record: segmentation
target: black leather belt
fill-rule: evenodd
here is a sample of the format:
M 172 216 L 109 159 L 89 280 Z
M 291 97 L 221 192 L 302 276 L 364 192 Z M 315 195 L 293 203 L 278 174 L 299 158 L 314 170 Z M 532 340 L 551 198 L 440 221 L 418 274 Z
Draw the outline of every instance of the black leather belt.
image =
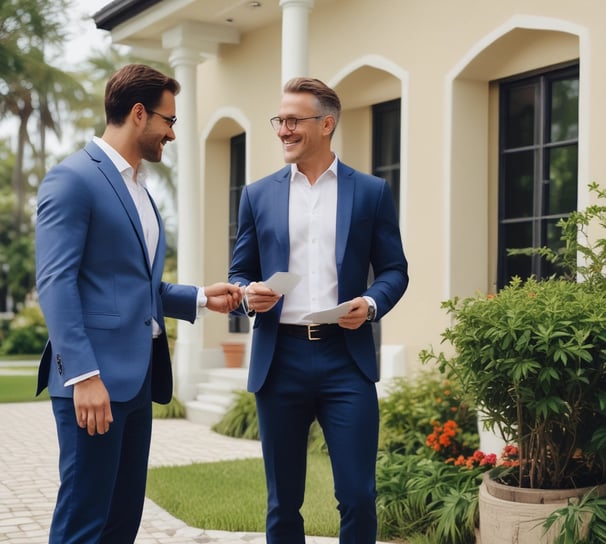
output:
M 279 333 L 311 341 L 323 340 L 341 334 L 343 330 L 338 324 L 313 324 L 305 325 L 279 324 Z

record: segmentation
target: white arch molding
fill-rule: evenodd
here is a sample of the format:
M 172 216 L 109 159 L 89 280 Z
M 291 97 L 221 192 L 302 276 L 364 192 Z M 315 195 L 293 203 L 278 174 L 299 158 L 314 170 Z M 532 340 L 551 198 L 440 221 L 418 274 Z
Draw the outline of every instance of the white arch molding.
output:
M 457 293 L 453 293 L 453 239 L 451 235 L 453 227 L 453 204 L 452 200 L 453 182 L 452 164 L 454 97 L 455 83 L 462 73 L 478 56 L 504 36 L 517 29 L 544 31 L 557 31 L 575 36 L 578 40 L 580 64 L 579 83 L 580 87 L 579 104 L 578 187 L 578 208 L 584 208 L 590 200 L 586 182 L 589 162 L 589 148 L 588 144 L 589 126 L 589 95 L 590 91 L 589 70 L 590 47 L 589 32 L 587 28 L 565 20 L 521 14 L 512 17 L 479 40 L 466 52 L 445 77 L 444 110 L 445 111 L 443 192 L 444 196 L 443 207 L 444 227 L 443 238 L 445 242 L 446 266 L 443 288 L 443 299 L 449 299 Z

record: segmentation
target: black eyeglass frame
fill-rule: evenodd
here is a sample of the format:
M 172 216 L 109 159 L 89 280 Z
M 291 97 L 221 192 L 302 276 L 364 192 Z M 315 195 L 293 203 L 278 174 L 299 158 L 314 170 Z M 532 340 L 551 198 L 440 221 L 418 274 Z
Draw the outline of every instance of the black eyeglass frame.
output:
M 315 115 L 317 116 L 312 116 L 300 118 L 292 117 L 282 118 L 278 116 L 273 117 L 269 120 L 272 127 L 276 132 L 279 131 L 283 123 L 285 123 L 287 129 L 291 131 L 296 130 L 297 125 L 299 121 L 314 119 L 318 120 L 326 116 L 324 115 Z
M 156 111 L 145 108 L 148 113 L 157 115 L 160 117 L 168 124 L 169 128 L 172 128 L 177 121 L 177 117 L 175 116 L 166 116 Z

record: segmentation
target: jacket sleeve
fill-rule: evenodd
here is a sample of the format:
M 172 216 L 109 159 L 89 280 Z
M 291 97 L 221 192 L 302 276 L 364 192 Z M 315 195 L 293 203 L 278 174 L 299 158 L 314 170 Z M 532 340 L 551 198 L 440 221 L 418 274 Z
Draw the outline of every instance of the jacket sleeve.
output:
M 79 295 L 78 282 L 79 269 L 86 241 L 89 221 L 91 196 L 84 183 L 80 183 L 75 172 L 64 166 L 58 166 L 48 173 L 39 190 L 35 242 L 36 268 L 36 282 L 40 305 L 46 321 L 54 352 L 60 355 L 63 360 L 70 363 L 63 366 L 63 382 L 98 368 L 93 349 L 85 331 L 82 303 Z

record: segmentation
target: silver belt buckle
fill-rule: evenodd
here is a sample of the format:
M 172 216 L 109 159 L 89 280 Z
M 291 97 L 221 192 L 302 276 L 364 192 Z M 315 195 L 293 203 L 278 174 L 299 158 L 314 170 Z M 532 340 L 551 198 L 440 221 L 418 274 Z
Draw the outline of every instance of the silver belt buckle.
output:
M 308 340 L 310 341 L 314 341 L 321 340 L 321 338 L 313 336 L 313 333 L 319 332 L 319 329 L 315 329 L 312 327 L 318 327 L 321 325 L 313 323 L 307 325 L 307 332 Z

